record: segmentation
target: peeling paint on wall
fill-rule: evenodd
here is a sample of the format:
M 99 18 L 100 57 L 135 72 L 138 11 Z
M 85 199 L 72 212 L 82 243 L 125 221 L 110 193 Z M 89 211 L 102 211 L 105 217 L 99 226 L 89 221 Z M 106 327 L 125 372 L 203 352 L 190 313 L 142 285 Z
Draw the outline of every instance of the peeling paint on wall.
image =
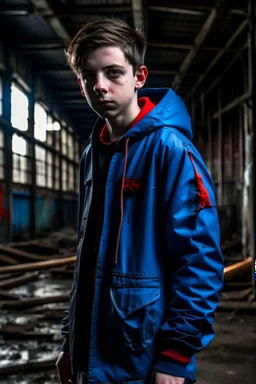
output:
M 0 186 L 0 221 L 10 222 L 10 211 L 6 206 L 6 202 L 4 198 L 4 190 L 3 186 Z
M 42 192 L 41 194 L 37 196 L 36 205 L 36 229 L 38 233 L 42 230 L 51 230 L 53 227 L 53 221 L 56 210 L 56 206 L 53 194 L 49 192 Z

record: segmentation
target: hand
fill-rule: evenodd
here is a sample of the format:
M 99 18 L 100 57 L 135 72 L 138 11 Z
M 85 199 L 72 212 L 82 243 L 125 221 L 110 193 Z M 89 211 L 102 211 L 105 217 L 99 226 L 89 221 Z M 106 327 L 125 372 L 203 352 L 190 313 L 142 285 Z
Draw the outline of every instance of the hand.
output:
M 151 377 L 151 384 L 184 384 L 185 380 L 183 377 L 178 377 L 166 374 L 159 372 L 153 372 L 152 376 Z
M 61 384 L 75 384 L 75 378 L 73 374 L 72 376 L 71 370 L 71 366 L 70 357 L 69 353 L 65 352 L 62 351 L 59 356 L 56 362 L 56 366 L 58 371 L 59 379 Z

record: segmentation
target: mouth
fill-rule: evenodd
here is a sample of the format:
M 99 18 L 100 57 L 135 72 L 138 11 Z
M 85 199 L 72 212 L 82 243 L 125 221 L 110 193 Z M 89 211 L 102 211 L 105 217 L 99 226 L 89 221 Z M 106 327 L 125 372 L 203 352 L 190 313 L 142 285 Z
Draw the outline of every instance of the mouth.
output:
M 98 101 L 97 104 L 98 105 L 106 107 L 112 106 L 113 104 L 113 102 L 112 101 L 104 100 L 100 100 L 102 101 Z
M 100 104 L 111 104 L 114 102 L 106 100 L 102 100 L 101 99 Z

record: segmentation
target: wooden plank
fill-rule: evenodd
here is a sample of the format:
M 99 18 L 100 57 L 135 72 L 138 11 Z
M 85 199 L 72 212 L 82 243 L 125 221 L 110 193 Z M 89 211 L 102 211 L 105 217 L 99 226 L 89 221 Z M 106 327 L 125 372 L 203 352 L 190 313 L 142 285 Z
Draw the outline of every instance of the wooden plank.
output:
M 0 290 L 0 297 L 6 300 L 19 300 L 20 298 L 16 295 L 10 294 L 9 292 L 2 290 Z
M 7 279 L 17 277 L 22 276 L 22 273 L 21 273 L 15 272 L 17 273 L 12 273 L 0 274 L 0 281 L 6 281 Z
M 39 305 L 49 304 L 52 303 L 65 302 L 69 301 L 69 295 L 55 295 L 57 296 L 52 296 L 48 297 L 40 298 L 25 299 L 1 302 L 0 304 L 0 308 L 7 309 L 23 309 L 32 308 Z
M 217 311 L 222 312 L 233 312 L 256 314 L 256 303 L 254 302 L 249 303 L 249 302 L 232 301 L 232 302 L 226 301 L 228 302 L 223 301 L 225 302 L 220 302 L 219 307 L 218 305 Z
M 0 274 L 12 272 L 29 271 L 33 270 L 33 271 L 45 269 L 48 269 L 52 267 L 64 265 L 68 264 L 73 263 L 76 261 L 76 256 L 72 256 L 72 257 L 53 260 L 37 262 L 33 263 L 26 263 L 26 264 L 10 266 L 0 267 Z
M 5 340 L 11 340 L 15 339 L 22 340 L 26 339 L 29 340 L 50 340 L 52 341 L 54 337 L 54 333 L 49 333 L 43 332 L 45 333 L 33 331 L 20 331 L 16 330 L 16 331 L 8 329 L 8 327 L 5 328 L 0 330 L 0 333 Z
M 28 363 L 9 366 L 0 368 L 0 376 L 3 376 L 18 373 L 24 373 L 40 371 L 42 369 L 51 369 L 55 367 L 56 362 L 57 358 L 49 360 L 43 361 L 29 361 Z
M 16 278 L 13 278 L 0 282 L 0 289 L 4 290 L 7 289 L 8 289 L 22 285 L 25 283 L 30 282 L 36 280 L 39 276 L 39 272 L 35 272 L 27 274 Z
M 234 264 L 230 266 L 225 267 L 224 270 L 224 278 L 225 282 L 233 281 L 249 273 L 252 269 L 252 264 L 253 262 L 252 257 L 250 257 L 240 262 Z
M 1 254 L 0 257 L 0 262 L 4 262 L 2 263 L 7 264 L 13 265 L 18 264 L 18 261 L 15 259 L 13 257 Z
M 0 252 L 1 252 L 8 255 L 23 259 L 28 260 L 36 260 L 38 261 L 43 260 L 47 260 L 50 258 L 46 256 L 40 256 L 31 254 L 26 252 L 3 245 L 0 244 Z

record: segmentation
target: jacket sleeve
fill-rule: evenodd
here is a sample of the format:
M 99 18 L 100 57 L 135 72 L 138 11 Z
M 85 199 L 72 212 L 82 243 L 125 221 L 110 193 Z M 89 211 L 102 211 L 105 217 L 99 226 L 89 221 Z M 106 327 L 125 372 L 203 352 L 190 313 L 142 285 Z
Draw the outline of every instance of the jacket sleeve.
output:
M 82 156 L 80 161 L 79 172 L 79 182 L 78 205 L 78 224 L 77 231 L 79 235 L 79 229 L 81 224 L 81 220 L 83 211 L 84 198 L 85 194 L 84 179 L 86 172 L 86 171 L 89 166 L 90 158 L 90 146 L 87 146 Z M 60 351 L 69 352 L 69 311 L 67 310 L 66 312 L 67 314 L 62 321 L 63 325 L 61 329 L 61 333 L 63 337 L 63 342 L 60 348 Z M 73 282 L 71 290 L 71 297 L 76 288 L 73 279 Z M 75 269 L 76 271 L 76 266 Z
M 169 163 L 166 167 L 166 171 L 164 191 L 163 208 L 167 215 L 165 224 L 166 230 L 165 238 L 166 246 L 166 254 L 164 258 L 167 274 L 167 307 L 166 316 L 159 332 L 159 349 L 157 353 L 157 359 L 153 370 L 176 376 L 187 377 L 187 366 L 192 356 L 204 348 L 212 341 L 214 334 L 212 325 L 215 311 L 218 305 L 220 293 L 223 283 L 223 259 L 220 247 L 220 234 L 215 199 L 215 192 L 213 183 L 200 155 L 192 145 L 188 147 L 176 140 L 175 148 L 170 151 Z

